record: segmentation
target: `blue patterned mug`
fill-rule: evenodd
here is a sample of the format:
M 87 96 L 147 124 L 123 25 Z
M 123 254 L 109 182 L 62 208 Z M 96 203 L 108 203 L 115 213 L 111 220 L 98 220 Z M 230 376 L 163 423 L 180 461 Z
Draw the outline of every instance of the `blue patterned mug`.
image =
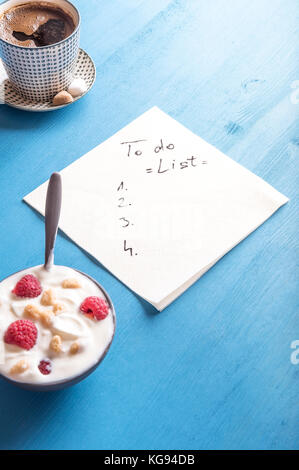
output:
M 80 15 L 78 11 L 71 3 L 66 0 L 46 0 L 46 3 L 50 3 L 58 7 L 67 13 L 73 20 L 75 28 L 71 35 L 59 42 L 51 45 L 39 47 L 27 47 L 12 44 L 5 40 L 0 38 L 0 56 L 2 60 L 10 81 L 13 86 L 23 97 L 33 101 L 49 101 L 59 92 L 67 89 L 73 79 L 73 75 L 79 50 L 80 20 Z M 0 4 L 0 16 L 8 10 L 16 6 L 31 3 L 37 4 L 39 0 L 8 0 Z

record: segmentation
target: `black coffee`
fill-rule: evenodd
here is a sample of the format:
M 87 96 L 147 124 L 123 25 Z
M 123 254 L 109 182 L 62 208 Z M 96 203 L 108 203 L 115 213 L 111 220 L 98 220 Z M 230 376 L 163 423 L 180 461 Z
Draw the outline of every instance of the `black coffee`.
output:
M 46 2 L 34 2 L 14 7 L 4 13 L 0 19 L 0 37 L 10 43 L 27 47 L 40 47 L 57 43 L 71 35 L 75 28 L 75 25 L 71 17 L 59 7 Z

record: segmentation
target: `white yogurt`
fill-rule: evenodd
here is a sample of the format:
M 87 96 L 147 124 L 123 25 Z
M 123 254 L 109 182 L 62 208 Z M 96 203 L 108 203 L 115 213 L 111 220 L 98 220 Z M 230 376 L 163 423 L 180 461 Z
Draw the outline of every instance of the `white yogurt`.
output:
M 54 265 L 50 271 L 46 271 L 42 266 L 30 268 L 11 276 L 0 283 L 0 373 L 16 381 L 34 383 L 51 383 L 79 375 L 96 363 L 103 354 L 110 343 L 114 333 L 114 318 L 110 308 L 106 319 L 98 321 L 88 317 L 80 311 L 80 305 L 86 297 L 95 296 L 105 299 L 105 295 L 96 284 L 85 276 L 68 267 Z M 4 335 L 9 325 L 13 322 L 24 318 L 29 319 L 35 323 L 38 330 L 36 345 L 28 351 L 17 346 L 4 343 Z M 27 274 L 33 274 L 39 280 L 42 287 L 42 292 L 40 296 L 35 298 L 20 298 L 11 293 L 17 282 Z M 34 305 L 41 311 L 50 313 L 52 320 L 50 325 L 46 326 L 39 320 L 34 320 L 25 316 L 24 311 L 26 305 Z M 50 288 L 55 297 L 55 303 L 63 304 L 64 310 L 53 315 L 53 305 L 45 306 L 41 304 L 42 294 Z M 51 374 L 43 375 L 38 368 L 40 361 L 45 359 L 50 359 L 52 366 Z M 25 371 L 11 374 L 11 370 L 20 360 L 25 360 L 29 367 Z M 51 349 L 50 344 L 53 336 L 59 336 L 61 340 L 61 352 L 56 352 Z M 81 286 L 78 288 L 62 288 L 62 282 L 67 279 L 76 279 Z M 71 348 L 75 342 L 79 347 L 78 352 L 71 354 Z

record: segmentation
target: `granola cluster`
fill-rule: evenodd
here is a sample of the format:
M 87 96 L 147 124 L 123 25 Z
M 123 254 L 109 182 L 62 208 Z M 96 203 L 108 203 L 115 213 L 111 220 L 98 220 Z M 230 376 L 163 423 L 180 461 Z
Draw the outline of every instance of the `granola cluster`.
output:
M 55 317 L 65 311 L 66 311 L 66 306 L 62 303 L 58 302 L 52 289 L 47 289 L 42 294 L 40 301 L 40 305 L 32 304 L 28 298 L 28 304 L 24 307 L 22 316 L 27 319 L 39 322 L 46 328 L 51 329 Z M 77 354 L 81 349 L 81 344 L 77 341 L 73 342 L 67 350 L 63 347 L 63 341 L 61 336 L 57 334 L 53 334 L 49 344 L 49 355 L 53 354 L 55 355 L 67 352 L 72 355 Z M 12 375 L 21 374 L 29 369 L 29 364 L 25 359 L 21 359 L 11 367 L 10 372 Z M 67 289 L 77 289 L 81 287 L 80 283 L 75 279 L 64 279 L 61 284 L 62 288 Z M 50 373 L 49 367 L 45 368 L 43 363 L 43 367 L 38 366 L 42 374 Z M 51 361 L 47 359 L 41 362 L 47 363 Z

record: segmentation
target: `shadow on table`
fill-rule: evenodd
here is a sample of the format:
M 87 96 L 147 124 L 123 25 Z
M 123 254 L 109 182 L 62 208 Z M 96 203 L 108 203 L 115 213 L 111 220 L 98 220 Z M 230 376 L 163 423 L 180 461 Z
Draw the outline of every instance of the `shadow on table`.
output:
M 0 129 L 29 129 L 33 128 L 38 127 L 44 123 L 48 118 L 47 114 L 38 113 L 42 115 L 38 117 L 37 113 L 31 113 L 15 109 L 2 104 L 0 107 Z
M 37 112 L 23 111 L 0 103 L 0 129 L 12 130 L 25 129 L 32 129 L 41 127 L 49 123 L 53 122 L 63 113 L 67 115 L 69 113 L 74 112 L 74 106 L 64 108 L 49 112 Z
M 0 431 L 0 449 L 5 450 L 13 449 L 14 450 L 23 448 L 28 440 L 33 438 L 43 425 L 47 422 L 51 421 L 61 407 L 62 403 L 68 402 L 73 391 L 69 389 L 53 392 L 32 392 L 18 388 L 8 383 L 4 379 L 0 379 L 0 392 L 1 396 L 0 407 L 1 424 Z
M 158 310 L 152 305 L 141 297 L 140 297 L 136 294 L 135 294 L 145 314 L 151 317 L 154 317 L 163 312 L 161 312 Z

